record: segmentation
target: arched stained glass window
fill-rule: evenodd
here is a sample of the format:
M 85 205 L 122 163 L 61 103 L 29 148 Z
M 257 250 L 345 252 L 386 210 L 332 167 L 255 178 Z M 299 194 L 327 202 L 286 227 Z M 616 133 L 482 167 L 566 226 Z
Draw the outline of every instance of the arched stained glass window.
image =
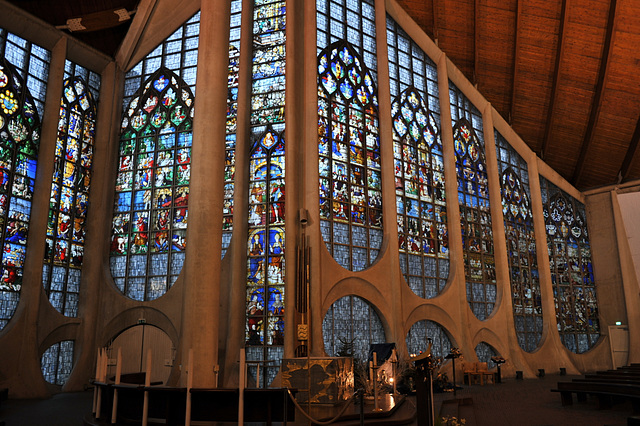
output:
M 541 176 L 540 180 L 549 256 L 558 330 L 565 347 L 574 353 L 583 353 L 592 348 L 600 338 L 600 330 L 596 286 L 594 278 L 590 246 L 584 205 Z
M 318 96 L 319 126 L 318 133 L 319 143 L 320 207 L 321 227 L 324 241 L 336 261 L 346 269 L 360 271 L 371 265 L 378 255 L 382 240 L 382 205 L 379 138 L 378 133 L 378 110 L 376 91 L 372 77 L 350 44 L 345 41 L 338 41 L 320 52 L 318 61 L 319 83 Z
M 117 286 L 127 297 L 143 301 L 156 299 L 168 291 L 182 269 L 186 242 L 192 137 L 193 95 L 189 87 L 175 73 L 163 67 L 153 73 L 130 102 L 122 122 L 111 246 L 111 272 Z
M 520 346 L 524 350 L 530 352 L 538 347 L 542 334 L 543 320 L 535 237 L 531 207 L 527 164 L 496 130 L 495 136 L 499 167 L 501 174 L 501 183 L 502 205 L 505 229 L 510 275 L 512 303 L 516 335 Z
M 284 311 L 285 295 L 284 291 L 285 269 L 284 261 L 285 251 L 285 150 L 284 131 L 286 12 L 285 1 L 255 0 L 253 11 L 253 34 L 254 38 L 251 98 L 251 138 L 253 142 L 249 167 L 249 227 L 247 239 L 246 325 L 246 358 L 250 362 L 249 373 L 255 380 L 260 376 L 259 387 L 269 386 L 279 370 L 284 351 Z
M 235 169 L 236 163 L 235 159 L 237 118 L 238 85 L 240 54 L 240 32 L 242 5 L 242 0 L 232 0 L 231 3 L 228 78 L 226 135 L 225 146 L 225 170 L 224 174 L 225 184 L 224 191 L 223 214 L 222 253 L 222 258 L 225 255 L 231 241 L 233 225 L 233 218 Z
M 491 358 L 499 356 L 498 352 L 496 351 L 494 347 L 485 342 L 481 342 L 476 345 L 475 350 L 476 355 L 480 363 L 481 362 L 486 362 L 489 369 L 496 367 L 498 365 Z
M 54 344 L 45 351 L 41 358 L 41 369 L 45 380 L 49 383 L 62 386 L 66 383 L 71 373 L 73 367 L 74 347 L 74 340 L 66 340 Z
M 42 278 L 45 291 L 52 305 L 61 313 L 70 317 L 77 317 L 79 288 L 85 241 L 85 223 L 87 212 L 95 136 L 96 112 L 96 105 L 87 80 L 89 71 L 67 61 L 67 68 L 77 71 L 78 75 L 65 78 L 59 114 L 53 177 L 51 190 L 46 242 Z M 99 84 L 99 75 L 91 73 L 93 83 Z
M 444 172 L 442 146 L 439 133 L 439 108 L 436 66 L 391 17 L 387 16 L 387 33 L 391 95 L 396 98 L 392 103 L 397 220 L 401 268 L 407 282 L 414 293 L 423 298 L 431 298 L 440 294 L 446 284 L 449 273 L 447 217 L 444 181 Z
M 343 297 L 334 302 L 325 315 L 322 325 L 323 336 L 325 352 L 330 356 L 339 356 L 340 351 L 349 350 L 354 357 L 362 361 L 367 360 L 371 344 L 385 343 L 386 339 L 383 324 L 374 307 L 365 299 L 353 295 Z
M 13 315 L 18 305 L 22 284 L 24 263 L 26 254 L 32 200 L 36 175 L 37 157 L 40 138 L 40 126 L 48 73 L 49 52 L 0 28 L 0 102 L 0 236 L 2 243 L 2 249 L 0 268 L 0 331 L 4 328 Z
M 496 298 L 496 291 L 495 262 L 493 252 L 493 238 L 492 234 L 489 195 L 484 148 L 480 143 L 475 130 L 467 119 L 462 118 L 455 125 L 453 131 L 453 137 L 456 155 L 456 167 L 458 183 L 458 196 L 460 208 L 466 283 L 467 299 L 472 311 L 478 319 L 485 320 L 492 313 Z
M 453 346 L 451 339 L 448 332 L 441 325 L 436 322 L 428 320 L 420 320 L 413 324 L 406 337 L 406 341 L 407 349 L 410 355 L 418 355 L 427 350 L 430 340 L 432 345 L 431 352 L 434 356 L 444 358 L 450 351 Z

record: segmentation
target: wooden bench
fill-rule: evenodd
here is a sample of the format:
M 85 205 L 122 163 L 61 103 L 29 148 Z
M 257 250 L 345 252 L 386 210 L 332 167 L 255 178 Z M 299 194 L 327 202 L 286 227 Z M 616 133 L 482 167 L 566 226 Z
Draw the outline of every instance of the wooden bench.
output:
M 618 397 L 629 400 L 633 403 L 633 408 L 636 412 L 640 410 L 640 384 L 619 383 L 611 382 L 575 381 L 569 382 L 558 382 L 558 388 L 550 390 L 553 392 L 559 392 L 561 395 L 562 406 L 573 405 L 572 394 L 575 393 L 579 401 L 585 401 L 588 394 L 596 396 L 598 400 L 598 406 L 600 409 L 611 408 L 613 397 Z

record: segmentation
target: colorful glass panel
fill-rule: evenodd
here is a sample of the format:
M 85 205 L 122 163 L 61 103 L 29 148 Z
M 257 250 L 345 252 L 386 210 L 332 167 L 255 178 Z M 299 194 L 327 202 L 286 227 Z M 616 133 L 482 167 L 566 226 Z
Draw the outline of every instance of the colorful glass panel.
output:
M 182 267 L 186 244 L 192 136 L 193 95 L 189 87 L 173 72 L 165 68 L 159 68 L 146 82 L 129 104 L 122 121 L 114 213 L 112 225 L 111 258 L 111 272 L 117 286 L 123 294 L 135 300 L 153 300 L 165 294 L 176 279 Z
M 285 220 L 285 162 L 284 121 L 286 14 L 285 1 L 255 0 L 253 11 L 253 54 L 251 97 L 251 131 L 253 143 L 249 164 L 249 230 L 247 242 L 246 327 L 246 358 L 250 362 L 249 375 L 256 380 L 260 376 L 258 387 L 268 387 L 279 370 L 284 351 L 284 290 L 285 268 L 284 262 Z
M 330 356 L 338 356 L 341 351 L 347 347 L 352 351 L 354 358 L 363 361 L 367 360 L 371 344 L 385 343 L 386 339 L 383 324 L 374 307 L 367 300 L 352 295 L 343 297 L 334 302 L 325 315 L 322 325 L 324 348 L 326 353 Z
M 49 52 L 19 37 L 0 29 L 0 79 L 0 237 L 3 248 L 0 264 L 0 331 L 4 328 L 15 312 L 19 300 L 27 247 L 32 198 L 35 184 L 38 148 L 40 140 L 40 123 L 48 73 Z
M 325 242 L 338 263 L 347 269 L 357 271 L 365 269 L 377 258 L 382 240 L 382 204 L 380 154 L 378 131 L 378 116 L 376 92 L 372 77 L 351 45 L 344 41 L 338 41 L 322 51 L 318 58 L 319 84 L 319 131 L 320 214 Z
M 233 215 L 235 182 L 235 173 L 236 161 L 235 157 L 236 141 L 237 115 L 240 48 L 240 30 L 242 6 L 242 0 L 232 0 L 231 4 L 230 27 L 227 104 L 227 113 L 225 147 L 225 163 L 224 180 L 225 178 L 223 210 L 222 253 L 222 258 L 225 255 L 231 241 L 233 225 Z
M 99 86 L 100 77 L 68 61 L 65 68 L 72 73 L 64 82 L 59 114 L 53 175 L 42 278 L 45 291 L 54 308 L 68 317 L 77 317 L 81 270 L 85 243 L 85 222 L 87 213 L 95 135 L 96 109 L 94 98 L 91 89 L 97 93 Z M 91 81 L 98 86 L 92 88 L 86 80 L 91 75 Z
M 584 205 L 541 176 L 540 180 L 550 265 L 558 330 L 565 347 L 575 353 L 583 353 L 592 348 L 600 337 L 600 328 L 596 286 L 594 277 L 589 238 Z
M 511 291 L 515 329 L 519 345 L 523 350 L 531 352 L 537 348 L 542 337 L 543 319 L 535 237 L 528 181 L 528 168 L 526 163 L 501 135 L 496 130 L 495 135 L 498 163 L 501 174 L 501 183 L 502 205 L 510 273 Z

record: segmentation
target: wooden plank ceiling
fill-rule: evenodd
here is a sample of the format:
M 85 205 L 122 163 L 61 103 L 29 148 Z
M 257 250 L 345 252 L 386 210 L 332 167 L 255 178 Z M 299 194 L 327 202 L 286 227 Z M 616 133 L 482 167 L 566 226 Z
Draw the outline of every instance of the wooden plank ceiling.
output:
M 397 0 L 400 4 L 438 45 L 533 150 L 566 179 L 582 190 L 624 182 L 640 178 L 640 154 L 637 149 L 640 136 L 640 44 L 640 2 L 632 0 Z
M 552 167 L 580 190 L 640 179 L 640 84 L 640 1 L 629 0 L 397 0 L 507 121 L 530 147 Z M 16 5 L 55 26 L 63 25 L 71 18 L 95 18 L 97 13 L 122 8 L 132 12 L 140 0 L 10 0 Z M 129 26 L 130 19 L 107 28 L 72 33 L 76 38 L 113 57 Z

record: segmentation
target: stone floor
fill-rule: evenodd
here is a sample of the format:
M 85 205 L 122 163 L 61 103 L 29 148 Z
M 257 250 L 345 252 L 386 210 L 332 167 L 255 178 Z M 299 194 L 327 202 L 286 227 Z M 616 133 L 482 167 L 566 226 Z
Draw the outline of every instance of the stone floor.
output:
M 587 402 L 578 402 L 574 400 L 574 405 L 562 407 L 559 394 L 550 392 L 558 381 L 570 381 L 573 377 L 548 375 L 541 379 L 517 380 L 506 380 L 501 384 L 464 386 L 457 392 L 456 399 L 472 403 L 464 405 L 450 403 L 454 398 L 453 393 L 435 394 L 435 413 L 454 415 L 466 419 L 466 426 L 546 426 L 550 425 L 565 426 L 602 426 L 626 426 L 628 417 L 632 415 L 632 409 L 629 403 L 618 404 L 609 410 L 598 410 L 596 402 L 590 398 Z M 4 402 L 0 408 L 0 423 L 5 420 L 6 426 L 65 426 L 82 425 L 84 416 L 90 413 L 92 404 L 92 392 L 58 394 L 46 400 L 9 400 Z M 406 420 L 402 423 L 417 425 L 416 420 L 410 420 L 414 405 L 421 402 L 415 401 L 415 397 L 409 397 L 395 417 L 377 424 L 393 424 L 398 420 Z M 297 415 L 296 426 L 309 424 L 301 415 Z

